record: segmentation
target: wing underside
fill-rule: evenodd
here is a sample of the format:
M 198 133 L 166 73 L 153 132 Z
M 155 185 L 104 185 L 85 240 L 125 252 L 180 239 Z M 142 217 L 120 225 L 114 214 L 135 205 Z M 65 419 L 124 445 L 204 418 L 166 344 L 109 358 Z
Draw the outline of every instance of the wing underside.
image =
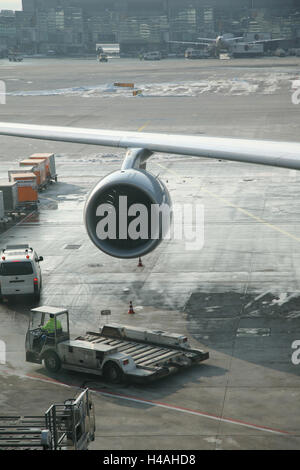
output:
M 55 141 L 123 148 L 142 148 L 154 152 L 218 159 L 249 163 L 260 164 L 300 170 L 300 143 L 294 142 L 284 142 L 213 137 L 173 134 L 147 133 L 142 132 L 122 131 L 50 126 L 32 125 L 9 123 L 0 123 L 0 135 Z
M 212 43 L 207 42 L 203 42 L 197 41 L 196 42 L 190 41 L 167 41 L 172 44 L 190 45 L 205 45 L 207 46 L 211 44 Z
M 259 44 L 275 42 L 286 40 L 283 38 L 279 38 L 277 39 L 264 39 L 252 41 L 249 42 L 249 44 Z

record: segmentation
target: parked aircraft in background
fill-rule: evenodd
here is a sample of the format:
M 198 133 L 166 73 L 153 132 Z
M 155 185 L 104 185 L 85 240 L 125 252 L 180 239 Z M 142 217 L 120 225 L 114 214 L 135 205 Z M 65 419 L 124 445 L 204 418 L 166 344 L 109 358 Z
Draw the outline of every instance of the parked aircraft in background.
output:
M 209 49 L 214 51 L 217 56 L 223 51 L 232 52 L 235 44 L 242 42 L 244 46 L 249 49 L 253 46 L 257 44 L 262 44 L 275 42 L 284 40 L 284 38 L 270 39 L 272 38 L 263 38 L 260 34 L 256 33 L 253 40 L 247 40 L 247 37 L 243 36 L 234 37 L 232 34 L 228 33 L 226 34 L 220 35 L 215 38 L 200 38 L 196 41 L 169 41 L 169 43 L 174 44 L 192 46 L 192 45 L 205 46 Z

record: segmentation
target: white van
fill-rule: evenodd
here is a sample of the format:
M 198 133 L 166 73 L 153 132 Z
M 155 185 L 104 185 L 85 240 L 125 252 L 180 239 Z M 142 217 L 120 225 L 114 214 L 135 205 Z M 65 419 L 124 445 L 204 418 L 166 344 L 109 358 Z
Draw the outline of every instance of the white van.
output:
M 144 60 L 161 60 L 161 53 L 158 51 L 154 51 L 152 52 L 148 52 L 144 54 Z
M 8 245 L 5 249 L 1 250 L 0 255 L 0 298 L 6 298 L 21 295 L 32 295 L 35 301 L 39 301 L 42 285 L 42 279 L 40 266 L 39 262 L 43 261 L 43 257 L 39 257 L 35 251 L 27 245 Z

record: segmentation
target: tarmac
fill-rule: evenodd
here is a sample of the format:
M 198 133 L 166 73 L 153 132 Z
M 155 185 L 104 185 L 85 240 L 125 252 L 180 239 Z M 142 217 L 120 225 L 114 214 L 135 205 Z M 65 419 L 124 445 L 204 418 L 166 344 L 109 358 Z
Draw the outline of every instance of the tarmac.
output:
M 204 209 L 204 242 L 201 249 L 188 250 L 185 240 L 167 240 L 156 250 L 142 259 L 144 267 L 138 267 L 138 260 L 119 260 L 106 256 L 92 245 L 83 225 L 83 207 L 88 192 L 105 175 L 120 168 L 124 154 L 121 150 L 82 145 L 0 137 L 0 180 L 7 180 L 7 170 L 18 168 L 18 161 L 36 152 L 55 152 L 58 180 L 40 194 L 40 209 L 1 231 L 0 244 L 28 242 L 42 256 L 43 290 L 40 304 L 69 308 L 73 336 L 102 325 L 101 310 L 111 309 L 110 321 L 187 334 L 193 346 L 210 351 L 209 361 L 149 385 L 112 385 L 99 378 L 66 371 L 49 376 L 44 367 L 25 362 L 24 343 L 31 303 L 26 299 L 0 304 L 0 339 L 6 343 L 6 364 L 0 364 L 0 414 L 41 414 L 53 403 L 74 396 L 80 387 L 89 386 L 93 391 L 97 420 L 96 438 L 90 449 L 113 450 L 298 449 L 300 444 L 299 402 L 300 398 L 300 366 L 292 363 L 293 342 L 300 339 L 300 222 L 300 176 L 297 171 L 189 157 L 157 154 L 149 160 L 148 169 L 166 183 L 174 203 L 197 204 Z M 0 105 L 1 121 L 154 132 L 163 132 L 291 141 L 299 141 L 300 107 L 292 103 L 292 82 L 300 78 L 300 57 L 225 60 L 169 60 L 152 63 L 130 59 L 110 60 L 106 65 L 90 60 L 28 59 L 18 65 L 0 60 L 0 79 L 6 83 L 7 94 L 6 105 Z M 132 82 L 143 94 L 133 97 L 130 90 L 114 90 L 113 83 Z M 127 315 L 130 300 L 134 305 L 135 315 Z

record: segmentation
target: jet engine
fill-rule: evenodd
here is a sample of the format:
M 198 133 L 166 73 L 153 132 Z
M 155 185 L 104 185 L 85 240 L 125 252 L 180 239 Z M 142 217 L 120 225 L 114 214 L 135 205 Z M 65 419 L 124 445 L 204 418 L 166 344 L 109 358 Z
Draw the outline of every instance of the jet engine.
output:
M 98 249 L 111 256 L 119 258 L 136 258 L 148 254 L 157 247 L 169 232 L 172 220 L 172 205 L 168 190 L 164 184 L 155 176 L 143 169 L 130 168 L 117 171 L 106 176 L 93 188 L 87 199 L 84 212 L 85 225 L 89 236 Z

